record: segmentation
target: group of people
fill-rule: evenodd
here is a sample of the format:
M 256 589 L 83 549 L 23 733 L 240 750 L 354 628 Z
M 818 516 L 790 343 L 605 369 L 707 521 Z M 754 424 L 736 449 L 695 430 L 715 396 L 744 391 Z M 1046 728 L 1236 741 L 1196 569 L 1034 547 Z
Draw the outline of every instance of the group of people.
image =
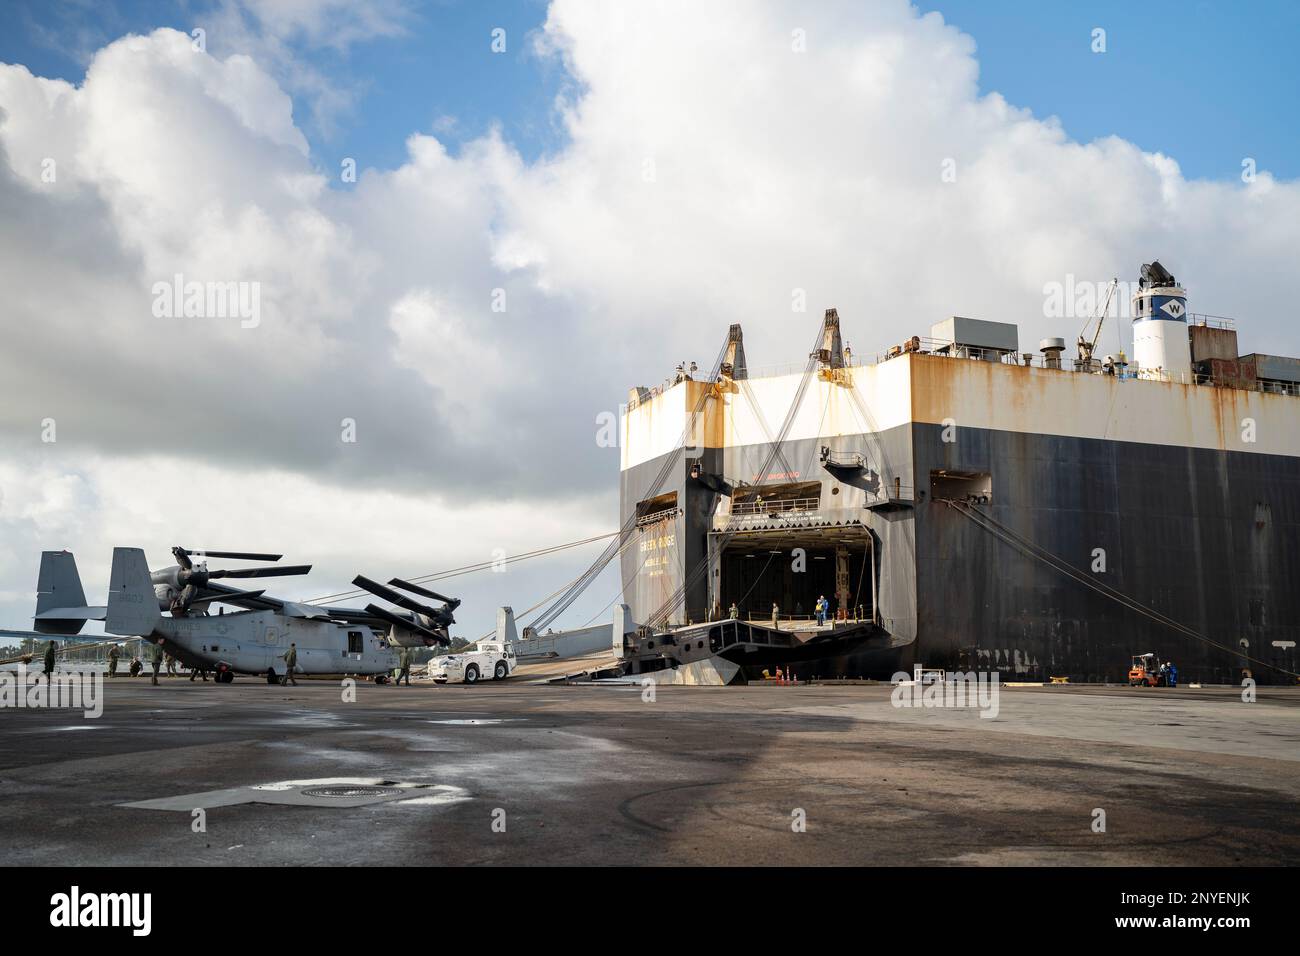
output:
M 168 676 L 176 676 L 176 661 L 171 655 L 164 652 L 160 644 L 154 644 L 151 657 L 152 669 L 152 683 L 157 686 L 159 672 L 165 662 Z M 108 657 L 108 677 L 116 678 L 122 650 L 115 643 L 110 649 Z M 137 677 L 143 670 L 143 665 L 138 657 L 133 657 L 127 671 L 131 677 Z
M 1160 684 L 1169 687 L 1177 687 L 1178 671 L 1173 662 L 1162 662 L 1159 669 Z
M 43 661 L 44 668 L 43 673 L 48 683 L 51 679 L 56 667 L 57 649 L 55 640 L 50 640 L 47 644 L 44 654 Z M 116 677 L 121 654 L 120 647 L 115 644 L 110 648 L 108 663 L 108 677 Z M 133 658 L 129 667 L 130 676 L 135 677 L 143 670 L 143 665 L 138 658 Z M 156 677 L 159 666 L 155 665 L 155 674 L 154 683 L 157 683 Z M 155 655 L 160 651 L 156 650 Z
M 825 624 L 831 609 L 830 603 L 823 593 L 818 599 L 815 605 L 814 611 L 818 624 Z M 771 610 L 771 624 L 774 628 L 778 626 L 780 611 L 778 602 L 773 602 Z M 739 607 L 733 601 L 728 610 L 729 619 L 739 619 Z M 796 606 L 796 617 L 802 617 L 802 604 Z
M 176 658 L 171 654 L 164 651 L 162 641 L 153 645 L 150 658 L 152 670 L 151 683 L 157 686 L 160 670 L 165 669 L 168 678 L 178 676 L 178 667 Z M 108 677 L 113 678 L 118 676 L 118 669 L 122 654 L 120 646 L 115 644 L 109 649 L 108 662 Z M 138 657 L 133 657 L 128 667 L 128 676 L 135 677 L 143 673 L 144 665 Z M 205 683 L 208 679 L 207 669 L 203 668 L 191 668 L 190 673 L 191 682 L 201 676 Z

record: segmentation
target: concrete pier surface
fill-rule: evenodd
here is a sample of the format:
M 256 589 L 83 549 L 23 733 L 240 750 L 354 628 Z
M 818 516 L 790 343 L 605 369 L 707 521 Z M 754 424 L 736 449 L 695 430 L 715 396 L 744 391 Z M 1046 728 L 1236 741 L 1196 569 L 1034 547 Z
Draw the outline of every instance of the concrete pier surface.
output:
M 992 720 L 973 709 L 894 707 L 888 685 L 785 687 L 657 687 L 650 702 L 640 686 L 498 684 L 400 687 L 359 684 L 350 703 L 337 683 L 303 681 L 286 689 L 245 677 L 230 685 L 120 678 L 107 683 L 102 717 L 55 709 L 0 709 L 0 863 L 7 865 L 87 864 L 336 865 L 394 864 L 1187 865 L 1300 865 L 1300 688 L 1261 688 L 1251 704 L 1235 688 L 1003 687 Z

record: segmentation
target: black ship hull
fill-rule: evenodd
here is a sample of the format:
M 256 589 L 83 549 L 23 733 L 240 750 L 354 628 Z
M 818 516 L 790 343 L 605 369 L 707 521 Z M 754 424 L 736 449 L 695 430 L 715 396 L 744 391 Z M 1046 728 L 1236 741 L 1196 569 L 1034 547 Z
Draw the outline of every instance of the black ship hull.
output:
M 952 430 L 917 422 L 872 435 L 787 441 L 782 456 L 796 465 L 780 478 L 822 483 L 816 508 L 741 522 L 718 518 L 719 494 L 691 475 L 691 468 L 735 476 L 766 457 L 766 445 L 705 449 L 694 462 L 677 461 L 661 489 L 648 488 L 664 463 L 663 457 L 624 469 L 622 491 L 625 516 L 651 493 L 676 495 L 672 513 L 639 529 L 640 546 L 627 548 L 622 558 L 625 597 L 637 622 L 650 621 L 678 589 L 686 589 L 674 623 L 684 624 L 744 597 L 756 617 L 778 602 L 784 614 L 807 610 L 832 585 L 824 570 L 791 574 L 790 553 L 798 546 L 818 559 L 837 545 L 850 551 L 855 614 L 871 593 L 870 609 L 893 646 L 867 646 L 802 662 L 809 676 L 887 678 L 914 665 L 999 672 L 1008 680 L 1126 682 L 1131 656 L 1151 651 L 1176 664 L 1183 682 L 1238 683 L 1246 672 L 1260 683 L 1293 682 L 1282 671 L 1297 671 L 1295 636 L 1300 630 L 1300 459 L 1287 456 L 966 428 Z M 820 446 L 890 462 L 865 476 L 840 472 L 817 461 Z M 1096 590 L 964 513 L 973 510 L 1106 587 Z M 1175 620 L 1196 637 L 1154 619 L 1145 610 Z M 767 572 L 754 572 L 766 552 Z

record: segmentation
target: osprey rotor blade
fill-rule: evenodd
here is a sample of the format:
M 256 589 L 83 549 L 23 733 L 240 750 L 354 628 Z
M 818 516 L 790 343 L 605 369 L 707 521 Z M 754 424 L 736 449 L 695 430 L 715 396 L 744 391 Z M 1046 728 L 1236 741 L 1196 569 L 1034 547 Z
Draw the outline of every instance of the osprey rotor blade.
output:
M 278 561 L 284 556 L 280 554 L 206 550 L 193 550 L 185 553 L 209 557 L 261 561 L 273 562 Z
M 369 613 L 383 620 L 400 629 L 411 632 L 439 644 L 449 644 L 449 640 L 440 634 L 430 629 L 426 628 L 387 609 L 374 604 L 368 604 L 365 609 Z
M 408 591 L 443 602 L 454 608 L 459 606 L 461 599 L 450 598 L 418 585 L 394 577 L 388 584 Z
M 225 602 L 229 603 L 236 599 L 257 598 L 265 593 L 265 589 L 254 590 L 236 591 L 216 594 L 200 597 L 191 602 L 191 606 L 202 604 Z
M 436 609 L 429 607 L 385 586 L 363 576 L 359 575 L 352 581 L 354 585 L 398 606 L 417 613 L 432 616 L 437 613 Z
M 303 575 L 310 573 L 312 565 L 299 565 L 297 566 L 288 566 L 265 568 L 219 570 L 210 572 L 208 576 L 213 579 L 222 578 L 252 578 Z

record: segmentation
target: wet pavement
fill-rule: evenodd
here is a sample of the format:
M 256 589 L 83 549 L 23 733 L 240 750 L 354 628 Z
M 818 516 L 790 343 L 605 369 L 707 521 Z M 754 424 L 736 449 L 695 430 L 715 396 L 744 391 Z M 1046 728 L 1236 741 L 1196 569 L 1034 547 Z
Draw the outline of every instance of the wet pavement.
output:
M 637 686 L 357 686 L 355 702 L 345 702 L 338 684 L 306 681 L 286 689 L 244 677 L 232 685 L 119 679 L 108 684 L 102 717 L 89 720 L 70 710 L 0 709 L 0 863 L 7 864 L 602 864 L 1299 864 L 1300 848 L 1300 688 L 1262 688 L 1252 704 L 1233 689 L 1001 688 L 997 718 L 981 718 L 977 709 L 893 708 L 890 686 L 658 688 L 651 703 Z

